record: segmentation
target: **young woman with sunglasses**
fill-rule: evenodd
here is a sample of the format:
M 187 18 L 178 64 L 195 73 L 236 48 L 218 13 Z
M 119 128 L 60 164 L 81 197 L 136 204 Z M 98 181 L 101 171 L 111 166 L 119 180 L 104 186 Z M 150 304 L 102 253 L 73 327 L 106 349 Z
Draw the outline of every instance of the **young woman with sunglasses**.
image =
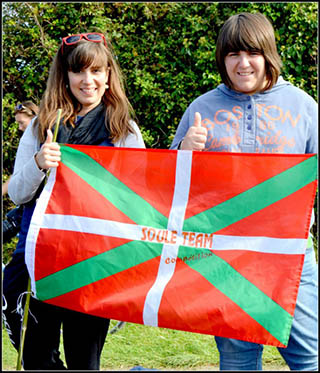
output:
M 124 91 L 121 73 L 104 35 L 99 33 L 87 33 L 65 37 L 53 61 L 44 95 L 41 101 L 39 115 L 27 129 L 19 144 L 13 175 L 9 185 L 9 195 L 16 204 L 25 204 L 25 209 L 20 237 L 16 250 L 10 263 L 6 267 L 4 274 L 4 293 L 8 306 L 5 314 L 10 330 L 12 343 L 18 350 L 20 330 L 20 316 L 11 312 L 16 306 L 18 296 L 27 289 L 28 275 L 24 261 L 25 240 L 37 197 L 41 191 L 47 170 L 59 166 L 60 156 L 59 143 L 63 143 L 142 148 L 144 144 L 139 128 L 133 120 L 133 111 Z M 25 340 L 23 359 L 23 369 L 41 370 L 66 369 L 59 357 L 60 329 L 62 325 L 65 357 L 68 369 L 81 370 L 100 370 L 100 357 L 109 326 L 109 320 L 61 308 L 38 301 L 31 297 L 30 304 L 30 312 Z M 58 108 L 63 109 L 56 143 L 51 140 Z
M 14 112 L 16 122 L 19 124 L 19 130 L 23 132 L 24 132 L 31 120 L 32 119 L 38 114 L 39 108 L 38 106 L 31 101 L 25 101 L 21 103 L 16 105 Z

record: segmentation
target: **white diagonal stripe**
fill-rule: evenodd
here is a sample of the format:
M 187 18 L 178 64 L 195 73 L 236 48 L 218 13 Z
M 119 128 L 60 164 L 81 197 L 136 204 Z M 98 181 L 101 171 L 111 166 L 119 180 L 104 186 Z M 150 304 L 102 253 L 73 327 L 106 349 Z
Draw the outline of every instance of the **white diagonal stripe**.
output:
M 174 191 L 173 200 L 168 221 L 168 229 L 177 231 L 179 236 L 181 235 L 189 195 L 192 160 L 192 151 L 178 151 L 177 154 L 175 187 Z M 167 264 L 165 261 L 167 257 L 176 259 L 178 254 L 179 244 L 172 245 L 164 244 L 160 261 L 157 277 L 153 285 L 150 289 L 146 297 L 143 313 L 143 321 L 145 325 L 158 326 L 158 313 L 163 293 L 168 283 L 172 277 L 175 269 L 175 261 Z

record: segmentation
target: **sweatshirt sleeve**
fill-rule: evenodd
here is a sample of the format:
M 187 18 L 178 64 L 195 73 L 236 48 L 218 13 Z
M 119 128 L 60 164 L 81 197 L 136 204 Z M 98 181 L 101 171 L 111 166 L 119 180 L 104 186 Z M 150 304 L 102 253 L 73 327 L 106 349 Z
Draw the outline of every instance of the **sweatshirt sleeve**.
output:
M 39 148 L 37 138 L 34 134 L 33 119 L 23 134 L 20 140 L 15 161 L 13 174 L 10 178 L 8 189 L 8 194 L 13 202 L 18 205 L 25 203 L 31 200 L 35 194 L 45 175 L 38 167 L 35 161 L 34 155 L 35 155 Z
M 306 153 L 318 153 L 318 105 L 315 100 L 311 97 L 311 104 L 309 105 L 308 116 L 308 129 L 307 138 L 306 149 Z
M 137 124 L 133 121 L 129 122 L 132 126 L 135 133 L 129 133 L 129 135 L 125 138 L 127 139 L 121 140 L 119 141 L 114 144 L 115 147 L 119 147 L 138 148 L 145 148 L 145 144 L 140 130 Z

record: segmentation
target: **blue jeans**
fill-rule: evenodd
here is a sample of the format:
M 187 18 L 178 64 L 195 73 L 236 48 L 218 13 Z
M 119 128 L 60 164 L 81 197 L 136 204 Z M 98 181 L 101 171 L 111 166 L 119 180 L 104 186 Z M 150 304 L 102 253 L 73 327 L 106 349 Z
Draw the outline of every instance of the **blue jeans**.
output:
M 305 258 L 293 321 L 289 340 L 287 348 L 277 348 L 291 370 L 305 370 L 309 371 L 318 370 L 318 267 L 315 258 L 314 250 L 311 248 L 306 250 Z M 220 356 L 220 370 L 262 370 L 262 359 L 263 345 L 238 340 L 219 337 L 215 337 Z

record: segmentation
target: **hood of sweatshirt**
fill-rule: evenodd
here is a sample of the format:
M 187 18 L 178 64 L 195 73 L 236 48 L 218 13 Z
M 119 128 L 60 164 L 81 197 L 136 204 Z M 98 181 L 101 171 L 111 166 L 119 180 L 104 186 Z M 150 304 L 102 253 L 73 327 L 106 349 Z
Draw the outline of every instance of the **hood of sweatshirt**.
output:
M 278 79 L 276 84 L 270 89 L 264 92 L 256 93 L 252 95 L 251 95 L 253 99 L 258 99 L 262 96 L 270 95 L 282 90 L 283 87 L 289 86 L 293 87 L 293 86 L 290 82 L 286 81 L 280 76 Z M 235 98 L 241 100 L 247 100 L 248 95 L 245 93 L 237 92 L 229 88 L 224 84 L 220 84 L 217 88 L 217 90 L 231 98 Z

